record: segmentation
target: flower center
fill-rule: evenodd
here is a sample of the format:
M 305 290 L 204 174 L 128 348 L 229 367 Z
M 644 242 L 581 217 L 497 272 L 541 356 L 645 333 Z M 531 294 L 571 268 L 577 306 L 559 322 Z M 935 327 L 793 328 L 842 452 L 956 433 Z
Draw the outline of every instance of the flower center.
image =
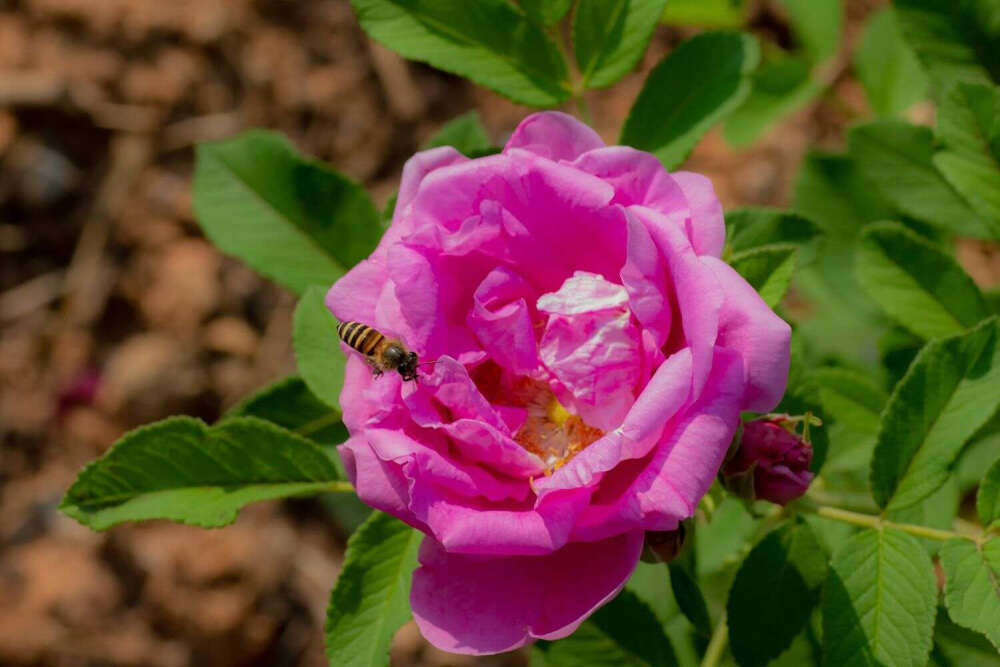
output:
M 533 383 L 526 399 L 527 418 L 515 435 L 514 440 L 527 450 L 538 456 L 545 463 L 547 476 L 566 463 L 577 453 L 604 435 L 603 431 L 589 425 L 580 417 L 569 412 L 559 402 L 548 387 L 540 383 Z

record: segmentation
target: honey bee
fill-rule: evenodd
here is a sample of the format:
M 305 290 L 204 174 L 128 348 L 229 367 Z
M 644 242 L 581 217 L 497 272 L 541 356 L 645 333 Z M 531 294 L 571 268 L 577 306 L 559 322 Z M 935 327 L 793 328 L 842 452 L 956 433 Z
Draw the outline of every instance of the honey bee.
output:
M 417 380 L 418 357 L 416 353 L 408 350 L 401 341 L 388 339 L 376 329 L 356 321 L 340 322 L 337 328 L 338 337 L 352 348 L 363 355 L 371 367 L 374 376 L 379 377 L 387 370 L 397 370 L 404 381 Z

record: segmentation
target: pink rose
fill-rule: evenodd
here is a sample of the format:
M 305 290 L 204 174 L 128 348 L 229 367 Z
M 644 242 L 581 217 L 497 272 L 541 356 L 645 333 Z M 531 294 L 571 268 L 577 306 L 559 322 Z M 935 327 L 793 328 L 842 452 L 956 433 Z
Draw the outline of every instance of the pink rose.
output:
M 524 119 L 501 154 L 469 160 L 448 146 L 418 153 L 405 165 L 393 221 L 375 252 L 331 288 L 325 302 L 339 321 L 359 320 L 401 340 L 427 362 L 419 381 L 403 383 L 395 372 L 376 380 L 362 356 L 345 348 L 349 357 L 341 403 L 351 438 L 339 448 L 360 499 L 426 532 L 411 592 L 412 611 L 425 638 L 446 651 L 479 654 L 507 651 L 539 638 L 563 638 L 621 589 L 639 559 L 645 531 L 670 531 L 691 514 L 715 477 L 743 411 L 770 411 L 784 392 L 788 366 L 790 329 L 720 257 L 725 233 L 722 210 L 709 181 L 696 173 L 667 173 L 654 156 L 623 146 L 606 147 L 595 132 L 565 114 L 546 111 Z
M 814 476 L 809 470 L 812 457 L 812 446 L 794 431 L 795 422 L 783 417 L 749 421 L 744 426 L 738 447 L 733 455 L 725 464 L 722 471 L 727 486 L 734 489 L 739 488 L 748 498 L 765 500 L 782 505 L 804 494 Z M 745 482 L 753 482 L 749 486 Z

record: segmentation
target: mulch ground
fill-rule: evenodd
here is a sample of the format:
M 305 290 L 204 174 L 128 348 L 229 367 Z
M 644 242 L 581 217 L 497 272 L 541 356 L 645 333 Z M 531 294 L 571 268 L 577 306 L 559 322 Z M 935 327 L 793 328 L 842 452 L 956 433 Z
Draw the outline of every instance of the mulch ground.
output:
M 343 557 L 344 532 L 315 501 L 251 506 L 232 527 L 211 532 L 164 523 L 120 527 L 97 535 L 57 513 L 56 505 L 78 470 L 128 429 L 178 412 L 212 420 L 248 391 L 295 369 L 288 340 L 294 296 L 263 280 L 204 241 L 192 215 L 190 182 L 194 144 L 260 126 L 283 131 L 300 147 L 368 186 L 379 205 L 394 192 L 403 163 L 445 120 L 476 108 L 499 143 L 529 110 L 449 75 L 409 62 L 367 40 L 345 0 L 0 0 L 0 665 L 147 666 L 325 665 L 321 638 L 326 599 Z M 843 126 L 864 109 L 863 95 L 841 59 L 834 73 L 834 94 L 791 116 L 749 151 L 734 151 L 713 131 L 685 167 L 709 174 L 726 206 L 786 204 L 797 164 L 808 145 L 838 146 Z M 611 90 L 589 94 L 595 127 L 612 142 L 646 73 L 685 32 L 661 27 L 639 71 Z M 523 655 L 478 659 L 448 656 L 425 645 L 411 624 L 399 633 L 393 651 L 394 665 L 524 665 Z M 849 38 L 870 3 L 850 2 Z M 781 19 L 757 9 L 763 30 Z

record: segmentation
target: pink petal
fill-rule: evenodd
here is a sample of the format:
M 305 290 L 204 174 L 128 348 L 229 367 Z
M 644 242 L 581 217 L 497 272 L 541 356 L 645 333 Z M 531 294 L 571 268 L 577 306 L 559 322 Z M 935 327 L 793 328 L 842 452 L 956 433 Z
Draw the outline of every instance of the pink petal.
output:
M 680 327 L 673 320 L 670 338 L 666 342 L 665 353 L 669 354 L 684 347 L 690 347 L 693 361 L 692 378 L 693 395 L 699 394 L 710 371 L 714 345 L 718 334 L 719 311 L 722 305 L 723 293 L 713 270 L 696 255 L 687 238 L 678 226 L 656 211 L 640 206 L 630 206 L 627 212 L 644 225 L 665 263 L 669 283 L 673 288 L 673 295 L 665 293 L 662 298 L 666 302 L 672 299 L 676 301 L 676 306 Z
M 414 573 L 411 594 L 413 613 L 422 634 L 437 647 L 450 652 L 482 655 L 503 652 L 522 646 L 535 638 L 557 639 L 571 634 L 587 616 L 618 593 L 635 567 L 642 547 L 643 534 L 637 531 L 598 542 L 571 544 L 549 555 L 495 558 L 451 554 L 429 538 L 424 540 L 420 553 L 421 567 Z
M 427 175 L 440 168 L 467 162 L 470 160 L 449 145 L 415 153 L 404 165 L 398 193 L 395 211 L 399 213 L 404 213 L 416 194 L 422 182 Z
M 605 474 L 587 509 L 580 516 L 571 539 L 598 539 L 626 530 L 638 528 L 657 531 L 674 529 L 679 521 L 691 516 L 700 499 L 710 487 L 729 447 L 739 420 L 739 403 L 744 390 L 742 363 L 738 353 L 716 347 L 712 371 L 704 390 L 696 402 L 676 415 L 661 440 L 646 458 L 629 460 Z
M 645 457 L 660 440 L 664 430 L 674 415 L 686 402 L 690 393 L 690 380 L 692 364 L 690 350 L 686 349 L 671 356 L 661 365 L 629 411 L 621 427 L 588 446 L 552 475 L 535 481 L 534 486 L 541 502 L 547 502 L 547 496 L 552 492 L 591 487 L 601 480 L 601 476 L 625 460 Z
M 634 325 L 627 307 L 628 295 L 622 286 L 608 282 L 596 274 L 578 271 L 556 292 L 544 294 L 538 300 L 539 310 L 550 315 L 538 350 L 546 369 L 557 379 L 560 398 L 588 424 L 606 431 L 615 428 L 622 420 L 634 401 L 642 363 L 642 354 L 639 329 Z
M 366 504 L 391 514 L 418 529 L 426 532 L 428 528 L 422 521 L 418 520 L 409 507 L 408 480 L 400 467 L 377 457 L 362 435 L 354 436 L 337 448 L 344 463 L 348 478 L 354 486 L 360 499 Z
M 572 160 L 584 152 L 605 146 L 600 137 L 594 130 L 567 114 L 560 112 L 548 111 L 533 114 L 524 119 L 516 129 L 506 145 L 504 151 L 516 148 L 521 148 L 553 160 Z
M 474 293 L 472 308 L 466 319 L 468 325 L 490 357 L 502 367 L 517 375 L 526 375 L 536 370 L 539 364 L 538 351 L 533 322 L 538 312 L 528 305 L 535 300 L 534 289 L 514 270 L 499 266 L 486 276 Z
M 686 224 L 687 233 L 697 254 L 720 257 L 725 241 L 725 225 L 722 205 L 715 193 L 712 183 L 706 176 L 692 172 L 673 172 L 672 177 L 681 188 L 688 203 L 690 214 Z
M 704 258 L 722 287 L 724 299 L 720 313 L 717 345 L 737 351 L 742 357 L 747 381 L 747 389 L 741 408 L 748 411 L 768 412 L 777 405 L 785 391 L 790 359 L 790 326 L 774 313 L 747 282 L 732 268 L 720 260 L 713 258 Z

